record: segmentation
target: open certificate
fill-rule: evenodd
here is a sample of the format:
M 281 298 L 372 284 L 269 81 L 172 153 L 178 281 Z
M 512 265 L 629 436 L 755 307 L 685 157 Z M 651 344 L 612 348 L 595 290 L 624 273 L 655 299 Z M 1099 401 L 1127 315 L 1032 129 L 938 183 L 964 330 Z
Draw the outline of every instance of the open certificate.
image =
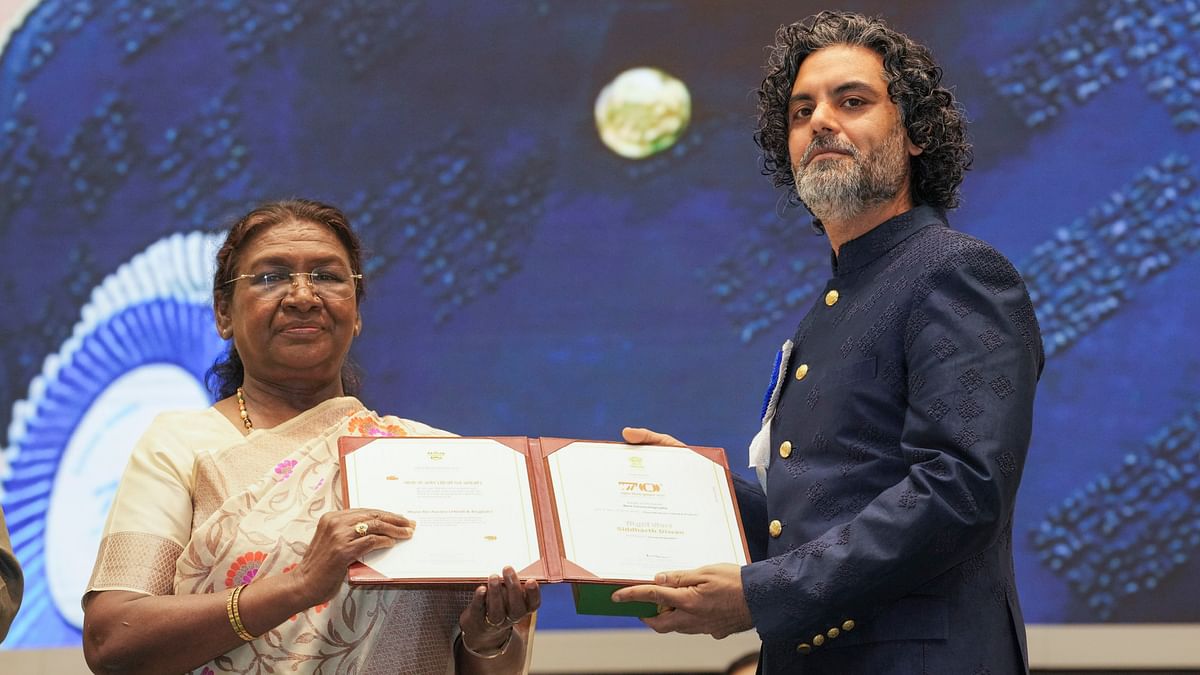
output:
M 366 444 L 343 456 L 348 505 L 385 510 L 403 515 L 417 522 L 418 535 L 400 545 L 369 552 L 361 561 L 380 576 L 395 580 L 423 580 L 487 578 L 509 564 L 520 571 L 541 559 L 525 455 L 491 439 L 453 438 L 448 442 L 427 438 L 387 438 Z
M 502 437 L 479 438 L 437 437 L 339 438 L 346 506 L 389 510 L 417 521 L 414 538 L 372 553 L 350 567 L 350 582 L 358 584 L 479 583 L 511 564 L 521 577 L 545 583 L 572 582 L 579 605 L 582 585 L 598 585 L 585 593 L 585 604 L 604 605 L 612 589 L 599 586 L 650 582 L 658 572 L 724 562 L 746 564 L 746 545 L 723 450 L 718 448 L 653 446 L 554 438 Z M 592 613 L 628 613 L 593 606 Z
M 547 456 L 562 541 L 563 557 L 597 576 L 611 580 L 652 581 L 658 572 L 723 562 L 746 564 L 745 548 L 726 467 L 689 448 L 583 442 L 572 443 Z

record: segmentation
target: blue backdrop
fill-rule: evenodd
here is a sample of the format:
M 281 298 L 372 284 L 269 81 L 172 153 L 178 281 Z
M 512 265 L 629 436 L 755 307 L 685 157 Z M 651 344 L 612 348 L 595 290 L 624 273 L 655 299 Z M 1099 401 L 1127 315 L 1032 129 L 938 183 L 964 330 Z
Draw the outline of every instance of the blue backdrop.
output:
M 354 354 L 367 373 L 367 405 L 462 433 L 615 438 L 625 424 L 652 426 L 696 444 L 724 446 L 742 468 L 773 357 L 828 274 L 828 246 L 761 176 L 753 143 L 754 91 L 774 28 L 825 7 L 811 2 L 752 4 L 689 0 L 453 2 L 406 0 L 42 0 L 15 26 L 0 58 L 0 352 L 0 417 L 7 427 L 0 463 L 2 503 L 27 580 L 26 601 L 5 647 L 77 645 L 81 595 L 113 488 L 135 437 L 157 410 L 207 404 L 198 379 L 221 348 L 207 304 L 214 233 L 259 200 L 300 195 L 344 206 L 372 251 L 364 330 Z M 995 244 L 1017 264 L 1031 288 L 1049 355 L 1016 519 L 1017 572 L 1027 619 L 1038 623 L 1200 622 L 1200 359 L 1192 337 L 1200 311 L 1200 5 L 1186 0 L 1089 0 L 1010 3 L 946 0 L 917 3 L 845 2 L 846 8 L 886 13 L 893 24 L 932 46 L 971 118 L 977 159 L 952 224 Z M 643 159 L 622 158 L 602 143 L 592 110 L 602 89 L 628 68 L 654 67 L 685 83 L 691 116 L 675 143 Z M 554 588 L 540 623 L 545 628 L 629 627 L 636 621 L 575 615 L 566 589 Z

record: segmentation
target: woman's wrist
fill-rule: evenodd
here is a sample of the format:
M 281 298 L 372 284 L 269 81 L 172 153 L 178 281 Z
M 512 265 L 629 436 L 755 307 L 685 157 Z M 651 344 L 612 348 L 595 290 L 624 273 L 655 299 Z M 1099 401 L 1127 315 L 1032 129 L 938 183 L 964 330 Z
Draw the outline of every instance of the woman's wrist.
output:
M 485 633 L 478 638 L 473 634 L 469 635 L 460 628 L 460 634 L 459 639 L 465 652 L 470 655 L 482 659 L 493 659 L 505 654 L 511 643 L 514 631 L 513 625 L 509 625 L 507 631 L 497 632 L 490 641 Z
M 284 596 L 299 604 L 293 613 L 302 612 L 329 599 L 321 598 L 318 594 L 314 593 L 315 585 L 306 579 L 301 569 L 296 569 L 290 572 L 279 576 L 289 585 Z
M 289 573 L 261 577 L 247 585 L 240 595 L 240 613 L 242 624 L 249 633 L 257 635 L 276 627 L 288 618 L 303 612 L 323 602 L 315 598 L 310 585 L 306 583 L 297 570 Z M 246 605 L 250 595 L 250 618 L 247 618 Z

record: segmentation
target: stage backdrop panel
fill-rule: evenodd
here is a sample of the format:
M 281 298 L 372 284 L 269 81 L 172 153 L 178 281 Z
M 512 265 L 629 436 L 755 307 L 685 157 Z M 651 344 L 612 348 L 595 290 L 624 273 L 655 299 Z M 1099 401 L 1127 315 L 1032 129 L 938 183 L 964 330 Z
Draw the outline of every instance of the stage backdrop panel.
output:
M 211 325 L 211 257 L 222 227 L 261 199 L 309 195 L 344 207 L 371 250 L 363 333 L 353 352 L 366 373 L 366 404 L 464 434 L 616 438 L 623 425 L 648 425 L 696 444 L 724 446 L 741 472 L 774 356 L 828 275 L 828 246 L 761 176 L 753 142 L 754 90 L 775 27 L 823 8 L 815 2 L 590 1 L 267 0 L 45 0 L 4 5 L 0 73 L 0 418 L 5 427 L 0 495 L 27 580 L 25 605 L 4 647 L 76 645 L 80 639 L 80 602 L 111 495 L 135 438 L 157 411 L 208 405 L 202 374 L 224 346 Z M 1014 531 L 1018 578 L 1028 621 L 1040 623 L 1200 623 L 1200 356 L 1194 346 L 1200 308 L 1200 8 L 1182 0 L 1101 0 L 1025 3 L 933 0 L 921 3 L 847 2 L 858 11 L 877 12 L 932 46 L 970 116 L 977 157 L 952 224 L 995 243 L 1023 272 L 1035 301 L 1048 355 Z M 566 589 L 554 588 L 538 625 L 545 629 L 630 628 L 636 621 L 575 615 Z

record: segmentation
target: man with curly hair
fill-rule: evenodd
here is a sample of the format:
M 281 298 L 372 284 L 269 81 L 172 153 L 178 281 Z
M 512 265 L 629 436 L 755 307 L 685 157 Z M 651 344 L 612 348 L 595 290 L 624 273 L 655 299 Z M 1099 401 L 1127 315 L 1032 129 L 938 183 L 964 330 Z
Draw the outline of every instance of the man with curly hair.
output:
M 1012 549 L 1013 508 L 1031 434 L 1033 396 L 1044 362 L 1040 333 L 1026 288 L 1013 266 L 990 245 L 947 227 L 946 212 L 959 204 L 959 185 L 971 159 L 964 118 L 929 51 L 876 18 L 828 11 L 780 29 L 759 94 L 760 122 L 755 138 L 764 153 L 764 173 L 810 211 L 831 245 L 831 278 L 780 353 L 749 458 L 759 482 L 738 481 L 738 496 L 754 562 L 746 566 L 718 565 L 660 574 L 655 583 L 622 589 L 613 598 L 656 602 L 664 611 L 645 622 L 660 632 L 708 633 L 717 638 L 755 627 L 763 642 L 760 673 L 1027 673 L 1024 623 L 1015 586 Z M 678 443 L 671 437 L 644 429 L 625 429 L 629 442 Z

